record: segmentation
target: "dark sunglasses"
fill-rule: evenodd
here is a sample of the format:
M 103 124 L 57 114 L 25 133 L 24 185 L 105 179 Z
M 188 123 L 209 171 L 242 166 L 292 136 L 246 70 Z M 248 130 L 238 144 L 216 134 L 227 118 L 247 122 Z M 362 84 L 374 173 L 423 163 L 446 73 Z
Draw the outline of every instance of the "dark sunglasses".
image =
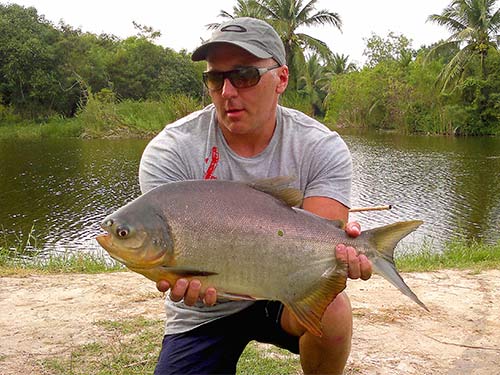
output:
M 255 67 L 244 67 L 229 71 L 224 72 L 210 71 L 203 72 L 203 81 L 206 87 L 210 90 L 221 90 L 227 77 L 233 86 L 238 89 L 247 88 L 257 85 L 260 80 L 261 76 L 269 71 L 280 67 L 280 65 L 276 65 L 274 66 L 261 68 Z

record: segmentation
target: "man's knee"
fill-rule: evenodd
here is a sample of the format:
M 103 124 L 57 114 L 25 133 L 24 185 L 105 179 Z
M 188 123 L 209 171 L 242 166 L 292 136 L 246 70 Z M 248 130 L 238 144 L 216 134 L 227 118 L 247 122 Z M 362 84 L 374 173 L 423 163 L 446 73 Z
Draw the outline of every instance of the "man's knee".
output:
M 322 319 L 323 333 L 326 338 L 334 339 L 342 341 L 347 339 L 350 340 L 352 333 L 352 310 L 349 298 L 345 292 L 339 294 L 326 309 Z

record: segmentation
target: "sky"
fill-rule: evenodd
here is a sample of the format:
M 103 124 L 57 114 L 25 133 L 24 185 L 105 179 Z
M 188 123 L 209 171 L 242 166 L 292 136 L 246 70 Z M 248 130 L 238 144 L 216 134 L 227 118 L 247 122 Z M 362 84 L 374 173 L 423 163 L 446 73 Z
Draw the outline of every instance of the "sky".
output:
M 113 34 L 121 38 L 136 35 L 132 21 L 152 27 L 163 35 L 155 42 L 178 51 L 182 49 L 192 52 L 201 42 L 202 38 L 207 39 L 210 33 L 204 25 L 214 22 L 221 22 L 225 19 L 219 17 L 220 10 L 231 12 L 237 0 L 183 0 L 177 1 L 163 0 L 21 0 L 0 0 L 1 4 L 15 3 L 27 7 L 34 6 L 42 16 L 56 24 L 61 20 L 73 27 L 97 34 L 104 33 Z M 348 61 L 362 64 L 365 60 L 363 54 L 366 44 L 365 40 L 374 33 L 385 38 L 390 31 L 404 35 L 413 41 L 412 47 L 416 49 L 423 45 L 428 45 L 450 36 L 444 27 L 426 21 L 430 14 L 440 14 L 445 7 L 450 4 L 452 0 L 346 0 L 342 1 L 330 0 L 318 0 L 316 10 L 325 9 L 339 14 L 343 23 L 342 32 L 332 26 L 306 28 L 298 30 L 326 42 L 333 52 L 350 56 Z

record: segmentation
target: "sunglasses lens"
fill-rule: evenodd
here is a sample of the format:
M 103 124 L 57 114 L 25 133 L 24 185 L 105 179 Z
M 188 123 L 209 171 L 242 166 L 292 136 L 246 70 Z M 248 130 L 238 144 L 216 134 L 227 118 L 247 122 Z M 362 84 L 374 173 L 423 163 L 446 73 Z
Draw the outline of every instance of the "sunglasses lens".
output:
M 224 76 L 222 72 L 204 72 L 203 75 L 203 80 L 207 88 L 211 90 L 219 90 L 222 88 L 224 80 Z
M 203 80 L 206 86 L 210 90 L 221 90 L 223 86 L 225 78 L 228 78 L 233 86 L 237 88 L 246 88 L 254 86 L 258 83 L 260 79 L 260 75 L 258 69 L 254 67 L 246 67 L 235 70 L 227 72 L 223 72 L 209 71 L 203 73 Z
M 260 76 L 258 69 L 254 67 L 249 67 L 247 68 L 243 68 L 233 71 L 228 74 L 228 77 L 232 85 L 237 88 L 246 88 L 254 86 L 259 82 Z

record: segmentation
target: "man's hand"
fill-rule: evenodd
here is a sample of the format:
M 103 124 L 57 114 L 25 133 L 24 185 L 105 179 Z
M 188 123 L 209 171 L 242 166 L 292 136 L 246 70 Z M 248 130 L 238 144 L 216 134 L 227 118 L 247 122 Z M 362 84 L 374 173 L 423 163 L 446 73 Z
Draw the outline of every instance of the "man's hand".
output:
M 210 306 L 214 305 L 217 300 L 217 294 L 215 288 L 206 288 L 204 295 L 201 291 L 201 282 L 196 279 L 189 280 L 181 278 L 177 280 L 170 292 L 170 299 L 175 302 L 181 301 L 183 298 L 186 305 L 191 306 L 195 304 L 199 300 L 203 301 L 205 305 Z M 170 287 L 170 283 L 165 280 L 159 280 L 156 285 L 158 290 L 165 293 Z
M 346 246 L 343 244 L 336 245 L 336 255 L 337 259 L 348 264 L 348 277 L 352 279 L 357 279 L 368 280 L 372 274 L 372 265 L 369 259 L 363 254 L 358 254 L 354 248 L 350 246 Z M 359 223 L 355 222 L 350 222 L 345 226 L 345 230 L 348 235 L 355 238 L 361 234 L 361 228 Z

